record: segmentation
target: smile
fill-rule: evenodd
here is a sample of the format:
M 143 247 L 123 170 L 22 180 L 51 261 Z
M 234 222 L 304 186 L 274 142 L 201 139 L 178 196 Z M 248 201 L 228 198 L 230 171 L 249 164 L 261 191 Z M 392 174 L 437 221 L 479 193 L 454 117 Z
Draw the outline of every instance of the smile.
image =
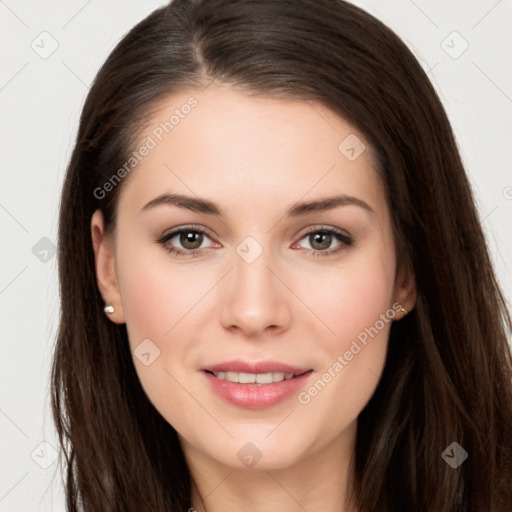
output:
M 262 409 L 271 407 L 298 393 L 308 382 L 313 370 L 307 370 L 290 367 L 282 368 L 289 371 L 268 371 L 268 364 L 263 371 L 251 368 L 254 371 L 237 371 L 218 368 L 212 369 L 203 369 L 202 373 L 206 378 L 214 394 L 232 405 L 247 409 Z M 249 370 L 246 366 L 243 370 Z
M 254 383 L 262 385 L 280 382 L 284 380 L 288 380 L 293 378 L 295 374 L 291 373 L 273 372 L 256 374 L 252 373 L 227 371 L 229 372 L 210 372 L 216 377 L 221 380 L 226 380 L 230 382 L 244 384 L 254 384 Z

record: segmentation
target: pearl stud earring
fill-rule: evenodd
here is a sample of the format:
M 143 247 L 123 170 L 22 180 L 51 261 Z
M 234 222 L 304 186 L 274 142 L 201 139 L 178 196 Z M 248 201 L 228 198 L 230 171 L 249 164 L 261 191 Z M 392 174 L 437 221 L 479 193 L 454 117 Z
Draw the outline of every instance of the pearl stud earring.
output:
M 106 314 L 110 314 L 114 313 L 115 310 L 113 306 L 111 305 L 106 305 L 104 308 L 105 315 Z

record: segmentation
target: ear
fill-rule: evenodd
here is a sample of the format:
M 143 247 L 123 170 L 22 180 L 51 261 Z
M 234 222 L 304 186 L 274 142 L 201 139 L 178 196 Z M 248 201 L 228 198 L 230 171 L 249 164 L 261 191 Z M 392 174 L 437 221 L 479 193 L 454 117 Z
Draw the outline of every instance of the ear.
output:
M 112 305 L 115 311 L 107 316 L 115 323 L 121 324 L 125 322 L 120 293 L 116 274 L 115 255 L 113 240 L 105 232 L 103 217 L 101 210 L 96 210 L 91 219 L 91 233 L 95 258 L 95 264 L 97 283 L 100 292 L 106 305 Z
M 417 292 L 415 276 L 413 271 L 410 265 L 404 263 L 398 268 L 395 285 L 395 301 L 399 303 L 409 313 L 415 306 L 417 298 Z M 407 313 L 402 312 L 401 315 L 398 319 L 403 318 Z

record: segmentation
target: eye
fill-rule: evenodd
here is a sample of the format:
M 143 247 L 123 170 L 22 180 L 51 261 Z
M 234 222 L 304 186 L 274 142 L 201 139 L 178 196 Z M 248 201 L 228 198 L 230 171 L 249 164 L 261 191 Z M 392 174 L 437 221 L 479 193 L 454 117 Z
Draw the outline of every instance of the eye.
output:
M 306 238 L 310 244 L 311 248 L 310 255 L 315 256 L 330 256 L 341 252 L 353 245 L 354 241 L 348 234 L 340 230 L 334 228 L 316 227 L 308 232 L 300 239 L 302 240 Z M 334 241 L 338 241 L 339 245 L 334 248 L 329 248 Z
M 204 248 L 202 244 L 206 238 L 211 239 L 211 236 L 203 229 L 193 226 L 184 226 L 166 233 L 155 241 L 164 246 L 170 254 L 177 256 L 193 257 L 202 253 Z M 313 256 L 330 256 L 339 253 L 353 245 L 354 241 L 348 234 L 335 228 L 317 227 L 307 232 L 300 240 L 307 239 L 310 244 L 311 248 L 307 253 Z M 334 248 L 329 248 L 335 240 L 340 244 Z M 178 243 L 184 248 L 175 247 Z M 294 248 L 298 244 L 294 244 Z
M 201 247 L 205 237 L 211 238 L 205 230 L 192 226 L 184 226 L 166 233 L 156 241 L 168 250 L 168 252 L 177 256 L 193 256 L 202 252 L 203 247 Z M 182 245 L 183 249 L 175 247 L 178 243 Z M 177 239 L 174 242 L 173 239 Z

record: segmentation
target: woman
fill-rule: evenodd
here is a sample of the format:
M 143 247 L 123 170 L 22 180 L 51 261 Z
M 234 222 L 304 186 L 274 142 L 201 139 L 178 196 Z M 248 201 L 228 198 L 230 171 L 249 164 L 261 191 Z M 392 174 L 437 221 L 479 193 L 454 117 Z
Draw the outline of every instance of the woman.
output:
M 145 18 L 119 43 L 98 74 L 85 103 L 62 194 L 59 254 L 62 312 L 52 374 L 54 416 L 66 461 L 68 510 L 201 511 L 251 510 L 404 511 L 506 511 L 512 502 L 512 360 L 507 338 L 512 323 L 495 277 L 470 188 L 445 111 L 422 68 L 401 40 L 373 16 L 343 1 L 176 0 Z

